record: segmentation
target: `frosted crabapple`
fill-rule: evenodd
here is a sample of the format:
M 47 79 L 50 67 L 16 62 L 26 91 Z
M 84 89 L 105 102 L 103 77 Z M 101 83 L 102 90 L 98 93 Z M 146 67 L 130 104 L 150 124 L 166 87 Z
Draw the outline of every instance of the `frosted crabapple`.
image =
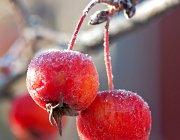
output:
M 56 127 L 51 126 L 48 120 L 48 113 L 37 105 L 32 99 L 28 93 L 27 94 L 20 96 L 16 97 L 13 101 L 11 105 L 11 107 L 9 115 L 9 122 L 12 131 L 17 138 L 21 140 L 50 140 L 57 136 L 58 132 Z M 63 118 L 63 125 L 65 120 Z
M 30 63 L 28 68 L 26 80 L 28 90 L 31 96 L 37 104 L 48 111 L 50 115 L 50 122 L 52 122 L 53 116 L 58 126 L 60 126 L 60 120 L 63 115 L 71 115 L 69 116 L 77 115 L 77 111 L 80 111 L 85 109 L 90 105 L 97 95 L 99 84 L 98 74 L 95 66 L 90 57 L 86 55 L 79 52 L 68 50 L 48 50 L 50 51 L 43 52 L 33 58 Z M 61 127 L 60 129 L 60 135 L 61 133 Z
M 56 50 L 49 50 L 38 55 L 32 59 L 29 65 L 27 73 L 27 77 L 26 81 L 29 92 L 32 97 L 39 105 L 45 109 L 48 102 L 53 102 L 58 103 L 60 99 L 60 93 L 62 93 L 63 103 L 68 105 L 71 108 L 77 111 L 83 110 L 89 106 L 96 96 L 98 89 L 99 84 L 98 75 L 95 66 L 90 57 L 84 54 L 75 51 L 71 51 L 63 50 L 64 51 Z
M 141 97 L 134 93 L 130 91 L 122 90 L 113 90 L 109 91 L 103 91 L 98 94 L 96 98 L 93 102 L 86 110 L 82 111 L 81 112 L 77 118 L 77 127 L 79 135 L 81 140 L 148 140 L 149 134 L 150 134 L 151 124 L 151 113 L 147 104 Z

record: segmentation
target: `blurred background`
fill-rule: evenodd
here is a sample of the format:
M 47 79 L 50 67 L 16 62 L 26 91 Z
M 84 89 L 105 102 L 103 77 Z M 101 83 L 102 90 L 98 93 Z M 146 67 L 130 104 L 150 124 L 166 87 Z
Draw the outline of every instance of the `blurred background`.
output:
M 176 140 L 180 139 L 179 131 L 180 129 L 180 108 L 179 110 L 180 102 L 180 24 L 180 8 L 179 6 L 155 19 L 124 35 L 110 41 L 110 50 L 112 61 L 112 67 L 114 78 L 114 84 L 116 89 L 125 89 L 133 91 L 139 94 L 150 106 L 152 113 L 152 129 L 150 137 L 150 140 Z M 53 1 L 46 0 L 42 1 L 32 0 L 26 0 L 27 4 L 33 14 L 38 16 L 42 25 L 57 31 L 69 34 L 72 34 L 79 18 L 85 6 L 88 4 L 89 0 L 76 0 L 72 1 L 62 0 L 51 0 Z M 0 0 L 0 53 L 1 59 L 20 34 L 24 27 L 20 19 L 16 15 L 12 6 L 7 0 Z M 26 92 L 25 74 L 24 74 L 8 86 L 8 90 L 0 90 L 0 92 L 5 92 L 0 94 L 0 140 L 12 140 L 16 139 L 10 130 L 8 120 L 9 110 L 11 106 L 11 97 Z M 84 51 L 92 56 L 98 69 L 100 80 L 100 90 L 104 90 L 108 89 L 106 74 L 103 55 L 103 49 L 94 49 L 89 52 Z M 68 118 L 67 124 L 63 131 L 63 136 L 58 139 L 65 140 L 79 140 L 76 129 L 76 125 L 75 118 Z M 29 59 L 34 56 L 32 52 L 37 50 L 32 48 L 27 49 L 25 54 L 20 54 L 23 59 L 28 53 Z M 83 25 L 80 32 L 94 28 L 94 26 L 88 26 L 87 23 L 89 16 L 88 16 Z M 53 45 L 43 43 L 37 45 L 40 49 L 49 48 L 53 48 Z M 105 7 L 97 5 L 92 10 L 89 15 L 91 15 L 96 10 Z M 18 63 L 14 63 L 15 67 L 12 71 L 18 71 L 21 65 Z M 3 85 L 6 75 L 1 75 L 0 80 L 0 84 Z M 24 67 L 27 67 L 28 63 L 24 63 Z M 104 24 L 98 26 L 103 28 Z M 3 96 L 7 92 L 8 96 Z M 3 71 L 1 68 L 1 74 Z

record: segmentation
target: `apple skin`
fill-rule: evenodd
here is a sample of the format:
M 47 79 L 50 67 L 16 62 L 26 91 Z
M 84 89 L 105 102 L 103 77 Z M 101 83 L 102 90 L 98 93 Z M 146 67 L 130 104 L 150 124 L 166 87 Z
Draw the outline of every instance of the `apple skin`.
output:
M 130 91 L 122 90 L 114 90 L 110 91 L 105 91 L 99 92 L 96 98 L 90 106 L 85 110 L 80 112 L 79 116 L 77 118 L 77 128 L 79 136 L 81 140 L 148 140 L 151 128 L 151 112 L 146 102 L 138 95 L 137 94 Z
M 51 103 L 54 105 L 59 103 L 60 98 L 60 94 L 62 94 L 63 103 L 67 105 L 72 109 L 76 111 L 80 111 L 86 109 L 92 102 L 95 98 L 98 92 L 99 83 L 99 79 L 97 71 L 95 66 L 90 57 L 86 55 L 76 51 L 66 50 L 51 50 L 41 53 L 33 58 L 30 63 L 28 68 L 26 81 L 28 90 L 31 96 L 38 105 L 45 109 L 47 103 Z

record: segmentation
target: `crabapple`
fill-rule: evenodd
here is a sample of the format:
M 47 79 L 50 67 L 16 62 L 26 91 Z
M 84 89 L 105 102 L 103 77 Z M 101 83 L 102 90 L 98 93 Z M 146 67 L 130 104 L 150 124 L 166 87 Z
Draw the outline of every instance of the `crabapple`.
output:
M 77 115 L 77 111 L 85 110 L 92 102 L 95 98 L 97 94 L 99 85 L 99 80 L 97 71 L 95 66 L 90 57 L 86 55 L 76 51 L 66 50 L 51 50 L 41 53 L 33 58 L 30 63 L 28 68 L 26 80 L 28 90 L 31 96 L 37 104 L 48 111 L 50 115 L 50 123 L 53 117 L 56 119 L 64 115 L 74 116 Z M 55 123 L 60 123 L 59 121 Z
M 50 140 L 54 137 L 57 136 L 58 132 L 56 127 L 51 126 L 48 120 L 48 113 L 37 105 L 32 99 L 28 93 L 27 94 L 20 96 L 14 99 L 12 103 L 11 108 L 9 115 L 9 124 L 11 127 L 11 129 L 14 134 L 18 139 L 23 140 Z M 63 118 L 63 123 L 64 125 L 65 121 Z
M 56 50 L 50 50 L 40 54 L 32 59 L 30 64 L 28 68 L 26 81 L 28 90 L 33 99 L 37 102 L 37 104 L 46 109 L 46 104 L 50 102 L 58 103 L 60 99 L 60 93 L 62 93 L 63 102 L 69 106 L 73 109 L 77 111 L 83 110 L 88 107 L 95 98 L 98 90 L 99 85 L 98 74 L 96 70 L 95 66 L 90 57 L 84 54 L 74 51 L 62 50 L 64 51 Z
M 80 112 L 79 116 L 77 118 L 77 125 L 78 133 L 80 137 L 81 140 L 148 140 L 149 134 L 150 134 L 151 124 L 151 113 L 149 107 L 146 102 L 144 102 L 142 98 L 136 94 L 130 91 L 122 90 L 113 90 L 109 91 L 103 91 L 99 93 L 91 105 L 85 110 Z

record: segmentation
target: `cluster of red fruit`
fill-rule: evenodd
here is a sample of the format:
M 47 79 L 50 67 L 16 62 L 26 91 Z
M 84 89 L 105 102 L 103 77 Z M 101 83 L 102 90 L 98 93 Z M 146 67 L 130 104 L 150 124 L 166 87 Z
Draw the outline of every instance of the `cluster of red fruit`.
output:
M 76 29 L 69 46 L 67 50 L 51 50 L 41 53 L 33 58 L 30 63 L 28 68 L 26 81 L 28 90 L 34 101 L 41 107 L 49 113 L 49 117 L 50 123 L 54 124 L 54 120 L 59 128 L 59 132 L 61 135 L 61 122 L 62 116 L 77 116 L 77 129 L 81 140 L 148 140 L 151 127 L 151 114 L 148 104 L 138 95 L 130 91 L 113 89 L 111 70 L 108 50 L 108 31 L 109 17 L 112 16 L 112 8 L 104 21 L 107 21 L 105 36 L 105 50 L 106 54 L 105 57 L 108 77 L 110 78 L 110 90 L 98 92 L 99 84 L 99 79 L 97 71 L 91 57 L 76 51 L 72 51 L 72 47 L 81 24 L 87 13 L 94 4 L 94 3 L 101 2 L 101 0 L 96 1 L 92 2 L 86 10 Z M 125 13 L 131 12 L 132 7 L 128 8 L 130 0 L 120 0 L 119 7 L 115 4 L 115 9 L 122 8 L 122 3 L 127 12 Z M 102 0 L 102 4 L 104 2 L 108 3 L 108 0 Z M 114 6 L 111 0 L 110 5 Z
M 66 50 L 62 51 L 58 50 L 52 50 L 41 54 L 32 59 L 28 69 L 27 76 L 27 85 L 29 92 L 31 96 L 37 104 L 46 110 L 50 110 L 46 106 L 50 104 L 54 114 L 53 116 L 56 120 L 56 114 L 65 115 L 73 115 L 74 111 L 78 113 L 77 120 L 77 127 L 79 135 L 81 140 L 148 140 L 149 135 L 151 126 L 151 114 L 148 105 L 144 102 L 142 98 L 136 94 L 132 92 L 124 90 L 114 90 L 104 91 L 98 92 L 98 88 L 99 84 L 98 75 L 95 66 L 92 61 L 91 58 L 84 54 L 78 52 Z M 62 93 L 62 100 L 60 99 Z M 57 116 L 61 118 L 63 116 Z

